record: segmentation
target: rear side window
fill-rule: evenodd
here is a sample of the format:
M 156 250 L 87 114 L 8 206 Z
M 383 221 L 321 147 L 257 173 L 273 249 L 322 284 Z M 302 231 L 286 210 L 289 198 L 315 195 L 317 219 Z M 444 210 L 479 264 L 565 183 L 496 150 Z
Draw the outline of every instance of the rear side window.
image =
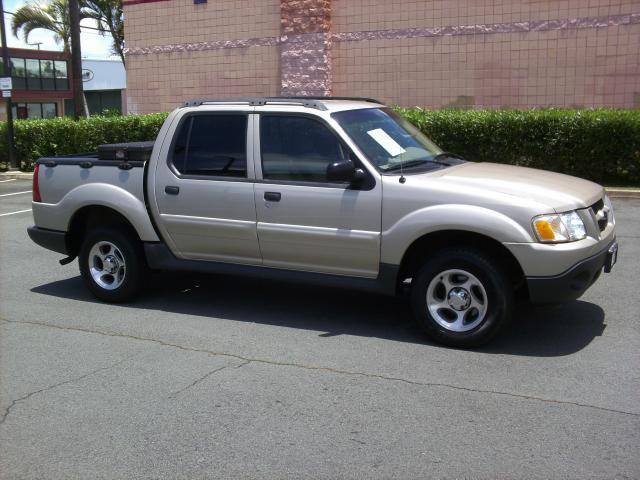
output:
M 263 178 L 267 179 L 318 182 L 326 182 L 326 172 L 329 165 L 335 162 L 348 159 L 349 154 L 333 132 L 321 122 L 302 116 L 262 115 L 260 119 L 260 134 Z
M 174 167 L 180 174 L 188 175 L 238 177 L 247 177 L 246 148 L 247 115 L 193 115 L 181 124 L 173 150 L 172 162 Z

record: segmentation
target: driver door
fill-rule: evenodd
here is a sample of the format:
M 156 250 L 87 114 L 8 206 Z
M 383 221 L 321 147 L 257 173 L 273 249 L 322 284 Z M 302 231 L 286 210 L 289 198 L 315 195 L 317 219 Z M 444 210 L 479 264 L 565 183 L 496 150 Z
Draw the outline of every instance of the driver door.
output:
M 254 153 L 256 172 L 255 196 L 258 238 L 264 265 L 289 269 L 373 278 L 378 274 L 380 255 L 381 205 L 381 185 L 368 173 L 369 178 L 358 187 L 343 183 L 330 183 L 326 177 L 327 168 L 331 163 L 348 159 L 358 160 L 346 145 L 323 120 L 312 115 L 263 112 L 256 118 L 260 141 L 258 151 Z

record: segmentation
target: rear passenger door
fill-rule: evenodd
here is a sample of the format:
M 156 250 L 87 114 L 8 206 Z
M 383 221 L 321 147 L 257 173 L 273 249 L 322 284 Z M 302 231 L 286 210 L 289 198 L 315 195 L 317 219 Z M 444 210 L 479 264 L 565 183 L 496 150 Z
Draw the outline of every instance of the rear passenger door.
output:
M 166 156 L 166 163 L 160 160 L 157 165 L 155 184 L 155 196 L 159 213 L 158 227 L 176 255 L 182 258 L 251 264 L 261 264 L 256 228 L 256 217 L 253 186 L 254 178 L 252 163 L 246 160 L 251 158 L 253 149 L 251 111 L 240 111 L 218 112 L 187 112 L 180 119 L 173 139 Z
M 348 147 L 322 119 L 309 115 L 264 112 L 257 119 L 260 142 L 254 156 L 256 165 L 255 201 L 258 220 L 258 234 L 264 265 L 290 269 L 373 278 L 377 276 L 379 264 L 381 215 L 381 186 L 367 171 L 367 179 L 357 187 L 344 183 L 330 183 L 326 176 L 327 167 L 334 162 L 351 159 L 358 165 L 358 160 Z

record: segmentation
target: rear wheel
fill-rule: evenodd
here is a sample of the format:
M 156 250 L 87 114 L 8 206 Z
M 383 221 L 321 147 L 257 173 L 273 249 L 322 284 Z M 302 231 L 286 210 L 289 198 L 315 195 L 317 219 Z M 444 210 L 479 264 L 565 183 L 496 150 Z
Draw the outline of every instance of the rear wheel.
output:
M 139 293 L 143 286 L 147 270 L 143 252 L 139 241 L 128 232 L 113 227 L 93 229 L 84 239 L 79 256 L 79 264 L 82 277 L 89 290 L 98 298 L 105 301 L 114 303 L 127 301 Z
M 492 339 L 510 318 L 513 305 L 513 290 L 509 282 L 508 276 L 503 268 L 489 257 L 481 252 L 469 249 L 445 249 L 435 253 L 423 263 L 412 280 L 411 300 L 414 316 L 419 326 L 435 341 L 455 347 L 471 347 L 483 344 Z

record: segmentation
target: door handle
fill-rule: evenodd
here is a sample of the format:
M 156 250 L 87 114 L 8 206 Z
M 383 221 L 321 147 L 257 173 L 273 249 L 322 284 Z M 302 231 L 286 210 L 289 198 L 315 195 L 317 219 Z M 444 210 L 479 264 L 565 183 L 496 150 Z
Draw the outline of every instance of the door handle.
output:
M 178 195 L 179 193 L 179 187 L 177 186 L 165 186 L 165 193 L 167 194 L 174 195 Z
M 264 199 L 267 201 L 275 202 L 279 202 L 281 199 L 281 193 L 279 192 L 265 192 L 264 195 Z

